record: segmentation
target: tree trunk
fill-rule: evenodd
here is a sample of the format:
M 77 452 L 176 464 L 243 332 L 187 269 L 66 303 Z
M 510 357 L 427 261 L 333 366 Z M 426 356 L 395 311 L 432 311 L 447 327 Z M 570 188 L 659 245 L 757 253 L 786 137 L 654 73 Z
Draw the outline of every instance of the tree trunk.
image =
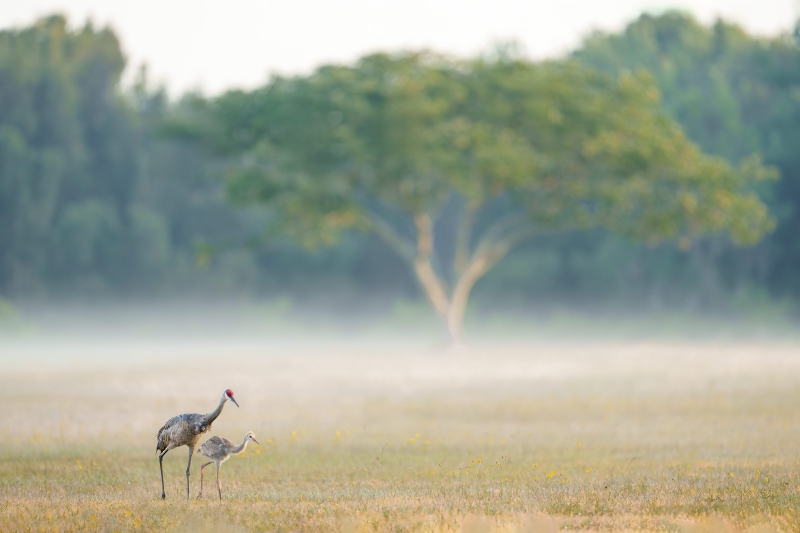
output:
M 462 334 L 461 320 L 453 320 L 451 326 L 451 316 L 452 306 L 444 285 L 437 275 L 431 261 L 431 256 L 433 252 L 433 230 L 430 216 L 423 213 L 415 215 L 414 220 L 417 230 L 417 252 L 413 264 L 416 275 L 431 305 L 444 320 L 452 343 L 460 342 Z
M 476 282 L 492 268 L 500 259 L 506 255 L 516 242 L 515 237 L 499 240 L 477 250 L 468 261 L 466 257 L 466 238 L 461 244 L 456 263 L 456 279 L 454 288 L 450 294 L 433 267 L 432 256 L 434 248 L 432 220 L 428 214 L 418 213 L 413 217 L 417 230 L 417 248 L 413 263 L 414 270 L 427 298 L 435 310 L 444 320 L 451 341 L 455 346 L 463 342 L 464 319 L 469 296 Z
M 433 250 L 433 241 L 432 222 L 428 214 L 417 214 L 414 218 L 417 229 L 417 253 L 414 259 L 414 267 L 417 277 L 434 309 L 442 316 L 446 317 L 449 312 L 450 303 L 443 285 L 436 274 L 431 262 L 431 257 Z

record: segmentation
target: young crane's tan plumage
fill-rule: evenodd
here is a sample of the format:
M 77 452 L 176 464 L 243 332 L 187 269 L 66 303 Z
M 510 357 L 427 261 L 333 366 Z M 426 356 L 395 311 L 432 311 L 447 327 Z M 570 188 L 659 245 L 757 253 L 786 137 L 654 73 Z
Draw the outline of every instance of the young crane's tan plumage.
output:
M 219 472 L 221 464 L 232 456 L 240 453 L 244 451 L 249 440 L 259 444 L 251 430 L 245 436 L 241 444 L 237 445 L 227 439 L 217 436 L 213 436 L 208 440 L 199 448 L 197 453 L 212 460 L 201 466 L 201 470 L 200 491 L 197 498 L 202 498 L 203 480 L 203 472 L 205 467 L 212 463 L 216 464 L 216 478 L 220 501 L 222 499 L 221 492 L 221 484 L 219 478 Z
M 224 391 L 219 404 L 215 410 L 206 414 L 184 414 L 176 416 L 170 419 L 162 426 L 157 435 L 157 453 L 159 453 L 159 464 L 161 472 L 162 492 L 162 500 L 166 497 L 164 487 L 163 467 L 162 463 L 163 457 L 167 452 L 176 447 L 185 446 L 189 447 L 189 458 L 186 471 L 187 489 L 187 499 L 189 495 L 189 482 L 191 461 L 195 446 L 201 435 L 209 430 L 213 422 L 221 413 L 225 403 L 229 399 L 239 406 L 233 396 L 233 391 L 229 389 Z

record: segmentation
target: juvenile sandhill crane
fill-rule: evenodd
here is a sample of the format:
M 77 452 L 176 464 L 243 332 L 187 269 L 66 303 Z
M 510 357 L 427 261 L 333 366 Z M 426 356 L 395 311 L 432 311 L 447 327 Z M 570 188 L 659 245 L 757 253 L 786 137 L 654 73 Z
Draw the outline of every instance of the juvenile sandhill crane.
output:
M 209 430 L 213 422 L 221 413 L 225 403 L 229 399 L 239 406 L 234 398 L 232 390 L 227 389 L 223 394 L 216 409 L 208 414 L 182 414 L 169 419 L 157 433 L 157 453 L 160 452 L 159 459 L 162 487 L 162 500 L 166 497 L 164 488 L 163 465 L 163 457 L 170 449 L 186 445 L 189 449 L 189 458 L 186 471 L 187 489 L 187 498 L 189 498 L 189 482 L 191 461 L 195 446 L 201 435 Z
M 237 446 L 232 442 L 222 437 L 214 436 L 207 440 L 199 449 L 197 453 L 212 460 L 201 466 L 201 474 L 200 491 L 197 498 L 202 498 L 203 478 L 203 472 L 205 467 L 212 463 L 216 464 L 216 478 L 220 501 L 222 499 L 221 492 L 221 484 L 219 478 L 219 472 L 221 464 L 232 456 L 240 453 L 244 451 L 249 440 L 259 444 L 251 430 L 245 436 L 241 444 Z

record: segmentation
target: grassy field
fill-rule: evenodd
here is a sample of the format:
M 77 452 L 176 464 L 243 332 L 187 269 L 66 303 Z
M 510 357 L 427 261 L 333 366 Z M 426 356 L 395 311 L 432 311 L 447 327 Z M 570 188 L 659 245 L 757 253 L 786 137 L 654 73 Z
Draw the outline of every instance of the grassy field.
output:
M 333 349 L 218 345 L 199 347 L 131 345 L 89 349 L 5 347 L 0 354 L 0 531 L 393 531 L 800 531 L 800 348 L 796 345 L 478 345 L 457 353 L 407 348 L 344 347 Z M 223 502 L 215 494 L 213 465 L 207 470 L 204 500 L 198 500 L 200 457 L 192 464 L 192 500 L 185 500 L 186 447 L 165 456 L 166 501 L 161 501 L 154 433 L 173 414 L 211 411 L 225 387 L 234 389 L 241 408 L 228 404 L 209 435 L 222 435 L 238 442 L 251 429 L 262 443 L 222 465 Z

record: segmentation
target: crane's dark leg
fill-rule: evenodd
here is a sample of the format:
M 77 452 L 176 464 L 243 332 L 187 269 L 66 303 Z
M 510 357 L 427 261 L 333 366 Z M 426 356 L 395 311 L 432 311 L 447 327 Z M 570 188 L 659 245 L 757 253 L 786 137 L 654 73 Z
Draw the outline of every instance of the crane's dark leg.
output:
M 164 481 L 163 472 L 163 465 L 162 463 L 163 457 L 169 450 L 170 449 L 165 449 L 159 456 L 159 463 L 161 475 L 162 489 L 162 496 L 161 494 L 162 499 L 165 499 Z
M 190 495 L 189 489 L 190 487 L 189 483 L 190 471 L 191 462 L 194 449 L 194 447 L 189 447 L 189 456 L 186 473 L 187 487 L 187 499 L 189 499 Z
M 202 497 L 203 483 L 203 476 L 204 468 L 210 464 L 214 461 L 209 461 L 201 466 L 201 478 L 200 491 L 198 495 L 198 499 Z
M 220 502 L 222 498 L 221 493 L 221 484 L 219 480 L 219 474 L 220 464 L 216 462 L 216 467 L 217 483 L 219 494 Z

